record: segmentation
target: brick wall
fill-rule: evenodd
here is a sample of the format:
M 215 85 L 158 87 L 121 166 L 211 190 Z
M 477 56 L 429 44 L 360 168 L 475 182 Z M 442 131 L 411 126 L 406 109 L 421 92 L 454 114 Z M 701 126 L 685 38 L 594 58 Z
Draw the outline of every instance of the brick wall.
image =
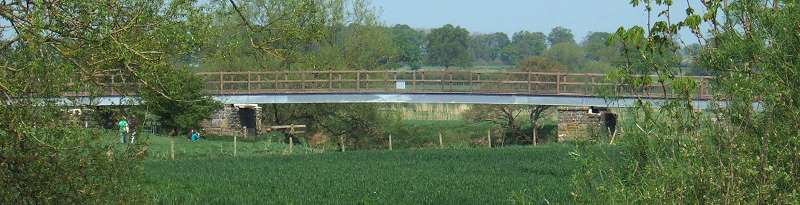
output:
M 242 127 L 240 121 L 239 110 L 241 106 L 233 105 L 225 105 L 224 107 L 216 112 L 207 120 L 201 121 L 201 127 L 205 130 L 206 134 L 219 135 L 229 136 L 236 135 L 242 135 Z M 249 107 L 255 110 L 256 114 L 256 122 L 257 126 L 261 125 L 259 116 L 261 112 L 260 107 Z M 256 133 L 251 133 L 251 135 L 255 135 Z M 258 127 L 255 129 L 257 133 L 258 128 Z
M 590 113 L 590 107 L 562 107 L 558 109 L 558 116 L 559 120 L 558 125 L 558 142 L 577 140 L 588 140 L 591 134 L 592 136 L 591 130 L 594 129 L 596 130 L 604 126 L 603 118 L 602 118 L 601 112 L 608 112 L 602 109 L 600 113 Z

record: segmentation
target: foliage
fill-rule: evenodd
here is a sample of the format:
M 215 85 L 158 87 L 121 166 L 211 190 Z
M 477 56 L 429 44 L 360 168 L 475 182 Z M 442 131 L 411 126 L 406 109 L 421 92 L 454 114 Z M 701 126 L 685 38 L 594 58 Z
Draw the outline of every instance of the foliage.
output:
M 546 40 L 546 36 L 540 32 L 536 32 L 520 31 L 513 35 L 511 44 L 505 48 L 504 47 L 503 54 L 504 62 L 508 64 L 513 64 L 517 63 L 521 60 L 530 56 L 537 56 L 542 55 L 547 48 Z
M 4 117 L 0 122 L 0 178 L 3 182 L 1 194 L 5 203 L 39 204 L 58 203 L 145 203 L 137 200 L 148 200 L 137 196 L 136 176 L 142 171 L 138 166 L 143 152 L 139 146 L 117 147 L 97 139 L 111 135 L 77 130 L 77 125 L 69 122 L 65 109 L 82 107 L 66 101 L 60 102 L 47 96 L 61 96 L 69 92 L 84 92 L 96 97 L 108 90 L 109 75 L 133 82 L 163 98 L 172 98 L 153 84 L 159 73 L 168 71 L 175 62 L 180 62 L 194 53 L 194 41 L 202 39 L 204 16 L 191 1 L 120 1 L 102 2 L 86 0 L 70 1 L 3 1 L 0 5 L 0 25 L 4 30 L 0 47 L 0 115 Z M 116 91 L 127 94 L 137 89 L 126 89 L 128 85 L 112 85 Z
M 586 183 L 576 191 L 579 200 L 602 201 L 626 203 L 703 203 L 726 204 L 777 204 L 798 202 L 798 172 L 796 168 L 800 135 L 798 131 L 798 110 L 797 70 L 800 65 L 800 60 L 795 53 L 800 47 L 800 39 L 797 35 L 800 23 L 800 8 L 796 1 L 769 1 L 751 0 L 729 1 L 704 1 L 705 14 L 701 17 L 692 7 L 686 10 L 688 17 L 678 22 L 671 21 L 668 15 L 660 15 L 662 19 L 654 23 L 646 30 L 640 27 L 620 30 L 613 39 L 624 44 L 627 62 L 621 69 L 623 73 L 616 82 L 629 82 L 637 87 L 655 84 L 667 84 L 679 98 L 669 100 L 658 109 L 641 101 L 631 124 L 625 127 L 621 153 L 628 157 L 620 164 L 609 166 L 610 157 L 600 157 L 585 161 L 575 180 Z M 702 86 L 691 80 L 674 76 L 677 62 L 671 58 L 679 51 L 671 38 L 681 28 L 688 28 L 698 37 L 702 47 L 697 62 L 715 73 L 712 90 L 715 97 L 723 106 L 713 106 L 705 113 L 695 113 L 691 96 Z M 643 5 L 649 14 L 655 8 L 666 9 L 657 13 L 668 14 L 672 1 L 637 1 L 633 5 Z M 658 74 L 657 79 L 648 79 L 632 74 Z M 575 153 L 579 161 L 590 153 Z M 701 24 L 710 29 L 707 33 L 700 30 Z
M 469 39 L 469 32 L 464 28 L 448 24 L 440 28 L 434 29 L 427 35 L 428 41 L 427 52 L 428 50 L 428 63 L 432 65 L 441 66 L 448 68 L 451 66 L 466 66 L 472 61 L 468 51 Z
M 501 63 L 503 56 L 503 49 L 511 43 L 508 37 L 505 33 L 499 32 L 498 33 L 486 34 L 475 34 L 470 37 L 470 43 L 469 48 L 472 55 L 474 61 L 481 61 L 485 64 L 490 64 Z
M 543 54 L 548 58 L 567 66 L 568 69 L 572 71 L 579 70 L 582 68 L 585 62 L 585 54 L 584 49 L 579 46 L 573 43 L 560 43 L 554 45 Z
M 141 161 L 145 151 L 141 145 L 120 146 L 115 144 L 119 140 L 115 132 L 106 132 L 95 130 L 84 130 L 68 128 L 41 129 L 33 128 L 25 131 L 26 137 L 21 139 L 0 130 L 0 135 L 4 148 L 0 150 L 0 200 L 6 204 L 17 202 L 50 204 L 55 203 L 69 203 L 146 202 L 146 192 L 138 185 L 143 174 Z
M 552 106 L 542 105 L 473 105 L 468 112 L 464 114 L 466 119 L 475 122 L 490 122 L 502 129 L 502 132 L 507 139 L 508 144 L 534 144 L 541 139 L 537 139 L 537 133 L 540 126 L 539 120 L 543 118 L 545 113 Z M 528 119 L 535 130 L 531 133 L 523 132 L 522 124 L 527 114 Z
M 198 128 L 201 121 L 207 119 L 216 111 L 222 107 L 222 104 L 206 94 L 204 91 L 206 85 L 204 81 L 191 73 L 183 69 L 166 70 L 159 74 L 160 77 L 150 82 L 155 84 L 160 92 L 169 96 L 169 99 L 161 97 L 160 93 L 147 89 L 141 91 L 140 95 L 143 108 L 146 112 L 153 114 L 157 116 L 163 129 L 170 130 L 170 135 L 176 135 L 180 133 L 186 133 L 189 129 Z
M 424 58 L 423 53 L 425 37 L 424 33 L 413 29 L 407 25 L 401 25 L 399 24 L 392 27 L 391 30 L 393 41 L 400 53 L 397 60 L 399 62 L 414 69 L 418 69 L 422 66 Z
M 360 203 L 437 204 L 457 204 L 466 202 L 482 204 L 505 204 L 514 199 L 535 203 L 572 203 L 569 193 L 573 190 L 568 184 L 575 165 L 568 157 L 567 152 L 571 149 L 568 145 L 554 144 L 535 148 L 525 147 L 515 147 L 495 149 L 461 149 L 382 151 L 371 151 L 336 153 L 281 155 L 268 154 L 250 157 L 207 159 L 181 159 L 174 161 L 147 160 L 147 188 L 157 190 L 151 197 L 160 204 L 186 203 L 259 204 L 267 200 L 272 203 L 301 204 L 356 204 Z
M 586 58 L 590 60 L 613 63 L 618 61 L 619 57 L 619 48 L 609 44 L 609 38 L 612 33 L 600 32 L 593 32 L 588 34 L 585 40 L 581 44 L 584 49 L 586 53 Z
M 272 104 L 265 105 L 261 115 L 263 123 L 270 123 L 274 125 L 305 124 L 311 127 L 311 129 L 323 131 L 327 135 L 331 137 L 344 137 L 348 146 L 358 148 L 370 148 L 373 146 L 382 146 L 383 143 L 375 143 L 381 139 L 375 136 L 385 136 L 384 131 L 385 127 L 395 119 L 379 114 L 377 105 L 369 104 Z
M 567 28 L 559 26 L 553 28 L 549 34 L 548 33 L 547 39 L 550 45 L 553 46 L 563 43 L 572 44 L 576 44 L 574 37 L 571 30 Z
M 567 71 L 567 67 L 559 62 L 546 57 L 540 56 L 533 56 L 526 58 L 518 63 L 517 68 L 522 71 L 531 72 L 563 72 Z

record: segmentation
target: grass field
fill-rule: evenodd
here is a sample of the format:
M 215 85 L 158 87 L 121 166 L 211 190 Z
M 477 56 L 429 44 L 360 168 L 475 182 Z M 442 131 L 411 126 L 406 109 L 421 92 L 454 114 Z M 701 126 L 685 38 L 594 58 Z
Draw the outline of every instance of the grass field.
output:
M 283 204 L 470 204 L 569 203 L 572 186 L 569 180 L 576 165 L 567 156 L 572 147 L 568 145 L 556 144 L 534 147 L 435 149 L 388 151 L 367 151 L 315 153 L 302 148 L 294 154 L 288 155 L 281 152 L 286 148 L 277 143 L 269 144 L 262 142 L 241 142 L 239 156 L 235 158 L 224 150 L 233 142 L 217 140 L 209 140 L 193 143 L 181 139 L 176 141 L 176 146 L 182 150 L 174 161 L 163 156 L 169 149 L 170 138 L 151 136 L 151 156 L 145 163 L 146 176 L 145 185 L 156 202 L 170 204 L 262 204 L 266 203 Z

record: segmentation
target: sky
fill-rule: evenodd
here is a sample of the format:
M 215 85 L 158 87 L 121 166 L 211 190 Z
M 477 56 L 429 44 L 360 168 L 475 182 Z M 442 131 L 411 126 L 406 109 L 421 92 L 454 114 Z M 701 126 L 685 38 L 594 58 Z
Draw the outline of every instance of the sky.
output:
M 646 14 L 643 7 L 634 7 L 629 4 L 629 0 L 372 0 L 373 5 L 380 9 L 381 18 L 387 25 L 402 24 L 407 24 L 414 28 L 427 29 L 439 27 L 446 24 L 458 25 L 465 28 L 471 32 L 485 33 L 504 32 L 510 36 L 515 32 L 522 30 L 549 33 L 554 26 L 563 26 L 571 29 L 575 35 L 577 41 L 581 41 L 590 32 L 614 32 L 621 26 L 646 25 L 647 21 Z M 675 1 L 672 14 L 675 19 L 685 17 L 686 1 Z M 680 35 L 686 40 L 692 36 L 687 30 Z M 698 0 L 692 0 L 693 7 L 698 11 L 700 7 Z

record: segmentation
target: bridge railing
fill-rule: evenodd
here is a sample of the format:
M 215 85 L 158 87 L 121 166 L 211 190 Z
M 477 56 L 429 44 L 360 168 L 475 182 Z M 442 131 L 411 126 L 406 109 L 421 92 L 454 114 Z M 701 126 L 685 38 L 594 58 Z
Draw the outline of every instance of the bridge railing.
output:
M 224 72 L 198 73 L 197 75 L 206 81 L 206 89 L 210 94 L 225 95 L 244 94 L 299 93 L 458 93 L 493 94 L 550 95 L 570 96 L 597 96 L 603 93 L 616 96 L 639 97 L 677 97 L 669 84 L 654 84 L 644 89 L 607 82 L 604 74 L 576 73 L 517 72 L 436 71 L 389 71 L 279 71 L 257 72 Z M 698 91 L 692 97 L 696 99 L 709 99 L 709 77 L 692 77 L 699 83 Z

